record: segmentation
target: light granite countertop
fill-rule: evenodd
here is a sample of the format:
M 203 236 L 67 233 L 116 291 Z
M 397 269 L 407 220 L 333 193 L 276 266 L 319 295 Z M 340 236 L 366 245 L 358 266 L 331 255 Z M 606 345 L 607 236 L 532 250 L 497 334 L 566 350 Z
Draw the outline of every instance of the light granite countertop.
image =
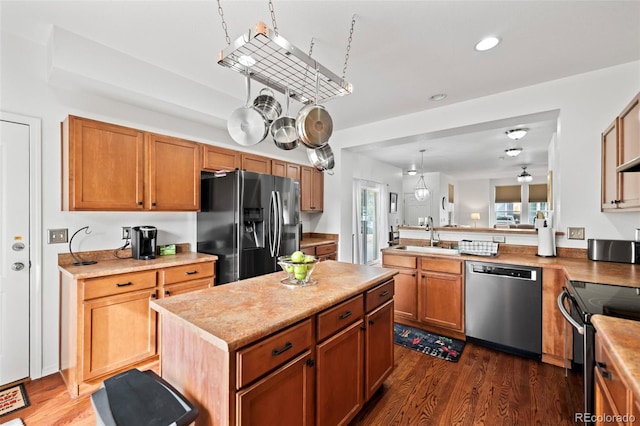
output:
M 188 327 L 192 327 L 200 337 L 226 351 L 232 351 L 313 315 L 391 279 L 397 272 L 391 269 L 346 263 L 328 260 L 318 263 L 313 272 L 312 278 L 318 281 L 316 285 L 292 288 L 281 283 L 286 276 L 283 271 L 231 283 L 151 302 L 151 307 L 163 315 L 168 315 L 179 319 Z
M 596 328 L 597 338 L 601 339 L 615 363 L 619 368 L 623 381 L 634 394 L 634 399 L 640 399 L 640 321 L 635 321 L 613 317 L 600 315 L 593 315 L 592 322 Z
M 135 272 L 153 269 L 164 268 L 200 262 L 209 262 L 217 260 L 217 256 L 207 254 L 192 252 L 185 252 L 172 255 L 162 256 L 158 256 L 154 259 L 146 260 L 141 260 L 130 258 L 118 259 L 98 260 L 98 263 L 92 265 L 76 266 L 71 264 L 61 265 L 57 266 L 62 273 L 68 275 L 72 278 L 77 280 L 117 274 Z

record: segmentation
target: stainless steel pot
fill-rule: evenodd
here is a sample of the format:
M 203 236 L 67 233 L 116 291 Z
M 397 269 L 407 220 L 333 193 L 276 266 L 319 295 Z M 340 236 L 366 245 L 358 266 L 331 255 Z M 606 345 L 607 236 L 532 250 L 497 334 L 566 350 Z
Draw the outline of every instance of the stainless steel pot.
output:
M 296 120 L 292 117 L 288 116 L 290 95 L 288 89 L 285 91 L 286 101 L 286 116 L 279 117 L 271 124 L 270 131 L 275 144 L 279 148 L 285 150 L 290 150 L 296 148 L 299 144 L 298 135 L 296 129 Z
M 307 148 L 307 155 L 309 160 L 313 166 L 317 169 L 321 171 L 326 171 L 331 170 L 335 167 L 334 155 L 328 143 L 322 147 L 314 149 Z
M 245 106 L 234 110 L 227 122 L 228 131 L 233 140 L 239 144 L 245 146 L 249 146 L 257 144 L 263 141 L 267 136 L 269 127 L 267 120 L 262 112 L 250 105 L 250 77 L 247 71 L 246 78 L 246 85 L 247 97 Z
M 272 122 L 281 115 L 282 110 L 281 106 L 274 96 L 273 91 L 267 88 L 263 88 L 260 92 L 260 95 L 256 97 L 253 103 L 253 107 L 257 110 L 263 113 L 263 114 L 270 123 Z
M 296 129 L 299 138 L 302 143 L 309 148 L 314 149 L 322 147 L 327 144 L 333 130 L 332 118 L 323 106 L 317 104 L 318 94 L 318 72 L 316 69 L 316 96 L 315 103 L 304 106 L 299 112 L 296 121 Z

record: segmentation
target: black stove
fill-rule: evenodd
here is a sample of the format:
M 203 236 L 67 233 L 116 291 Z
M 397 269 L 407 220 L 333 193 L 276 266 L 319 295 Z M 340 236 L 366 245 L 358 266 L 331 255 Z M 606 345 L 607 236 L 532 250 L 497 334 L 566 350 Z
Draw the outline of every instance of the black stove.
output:
M 633 320 L 640 321 L 640 288 L 574 281 L 570 281 L 571 292 L 578 306 L 584 323 L 591 323 L 590 319 L 591 315 L 599 314 Z
M 640 288 L 576 281 L 570 281 L 558 298 L 558 306 L 564 316 L 573 328 L 573 368 L 580 368 L 583 373 L 584 391 L 583 399 L 584 403 L 583 414 L 594 414 L 594 399 L 595 337 L 595 330 L 591 321 L 591 316 L 597 314 L 633 320 L 640 321 Z M 586 426 L 592 424 L 585 421 Z M 565 301 L 569 302 L 565 306 Z

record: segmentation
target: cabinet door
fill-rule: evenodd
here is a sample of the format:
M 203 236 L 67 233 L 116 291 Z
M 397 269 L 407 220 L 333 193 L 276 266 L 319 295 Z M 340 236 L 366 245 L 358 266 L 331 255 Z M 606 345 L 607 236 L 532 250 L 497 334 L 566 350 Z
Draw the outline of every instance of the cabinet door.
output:
M 156 296 L 155 289 L 127 293 L 85 301 L 83 305 L 83 364 L 82 371 L 84 380 L 110 372 L 114 370 L 154 356 L 156 352 L 156 313 L 149 306 L 149 299 Z
M 277 160 L 271 160 L 271 173 L 275 176 L 287 177 L 287 163 L 283 161 Z
M 213 286 L 213 277 L 208 277 L 210 278 L 205 278 L 168 285 L 164 285 L 162 293 L 162 297 L 168 297 L 208 288 Z
M 179 211 L 198 211 L 200 202 L 200 156 L 199 145 L 193 142 L 161 135 L 148 134 L 148 194 L 146 207 L 152 210 Z
M 387 378 L 394 368 L 394 338 L 393 333 L 394 313 L 394 301 L 392 299 L 365 316 L 366 323 L 365 372 L 365 400 L 368 400 Z
M 241 167 L 241 159 L 240 152 L 232 150 L 202 144 L 202 169 L 207 171 L 234 170 Z
M 616 169 L 618 162 L 617 156 L 618 132 L 617 118 L 605 131 L 602 135 L 602 159 L 601 206 L 601 210 L 608 210 L 618 208 L 618 176 Z
M 640 156 L 640 94 L 638 94 L 620 115 L 618 123 L 619 129 L 618 136 L 619 164 L 625 163 Z M 640 207 L 640 173 L 620 173 L 620 208 L 635 208 Z
M 62 198 L 62 210 L 143 210 L 144 195 L 143 190 L 144 168 L 144 133 L 134 129 L 71 116 L 63 123 L 62 172 L 63 191 Z
M 316 425 L 346 425 L 357 413 L 363 404 L 364 378 L 364 343 L 363 320 L 359 320 L 350 326 L 337 333 L 317 346 L 317 370 Z
M 557 299 L 566 280 L 563 271 L 557 269 L 545 268 L 542 274 L 542 342 L 543 362 L 551 363 L 558 366 L 564 366 L 572 358 L 572 353 L 567 353 L 569 359 L 565 360 L 565 328 L 569 325 L 560 312 L 557 305 Z M 568 350 L 572 352 L 572 333 L 568 333 Z
M 308 351 L 250 387 L 237 393 L 236 402 L 236 424 L 251 426 L 270 426 L 275 424 L 309 426 L 313 425 L 313 400 L 314 378 L 313 360 L 311 358 L 311 352 Z
M 287 165 L 286 176 L 290 178 L 300 180 L 301 178 L 301 166 L 297 164 L 289 163 L 287 163 Z
M 323 173 L 314 168 L 303 166 L 301 166 L 301 186 L 301 211 L 318 212 L 323 212 L 324 181 L 324 177 Z
M 242 164 L 242 169 L 253 172 L 267 174 L 271 174 L 271 159 L 267 157 L 249 154 L 241 154 Z
M 420 299 L 420 320 L 435 325 L 459 331 L 463 330 L 463 288 L 462 277 L 458 275 L 424 272 L 421 274 Z
M 608 393 L 602 377 L 596 369 L 594 376 L 595 380 L 594 410 L 594 414 L 599 420 L 594 424 L 599 425 L 604 425 L 625 426 L 612 419 L 611 421 L 603 421 L 606 419 L 610 419 L 616 413 L 610 402 Z
M 399 274 L 395 276 L 395 316 L 416 320 L 418 319 L 418 281 L 417 270 L 413 269 L 399 269 Z

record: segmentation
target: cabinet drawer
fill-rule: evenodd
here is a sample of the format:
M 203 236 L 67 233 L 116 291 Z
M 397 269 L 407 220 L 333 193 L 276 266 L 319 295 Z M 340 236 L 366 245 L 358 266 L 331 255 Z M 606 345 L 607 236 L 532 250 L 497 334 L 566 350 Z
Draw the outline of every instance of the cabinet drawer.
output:
M 341 329 L 362 318 L 364 313 L 363 295 L 359 295 L 319 314 L 318 315 L 318 335 L 317 340 L 321 341 Z
M 416 261 L 416 257 L 408 256 L 393 255 L 383 254 L 383 266 L 392 266 L 410 268 L 415 269 L 417 264 Z
M 257 343 L 240 350 L 236 354 L 237 369 L 236 388 L 239 389 L 243 387 L 277 367 L 292 359 L 297 355 L 311 347 L 312 343 L 313 332 L 311 318 L 288 328 Z
M 316 256 L 320 256 L 328 254 L 335 253 L 337 250 L 337 245 L 336 243 L 332 243 L 330 244 L 316 246 Z
M 300 251 L 302 251 L 304 254 L 314 256 L 316 255 L 316 248 L 314 247 L 307 247 L 305 248 L 301 248 Z
M 188 281 L 205 277 L 213 276 L 214 272 L 213 262 L 204 262 L 200 263 L 196 263 L 168 268 L 163 269 L 161 273 L 163 277 L 163 284 L 165 285 L 184 281 Z
M 421 269 L 430 271 L 447 273 L 456 274 L 462 274 L 462 261 L 456 260 L 445 259 L 435 258 L 421 258 Z
M 596 352 L 595 356 L 596 360 L 596 369 L 600 371 L 603 381 L 611 396 L 614 410 L 616 410 L 618 414 L 627 414 L 627 389 L 619 373 L 602 343 L 596 337 Z
M 386 302 L 392 299 L 394 295 L 394 280 L 392 279 L 383 284 L 376 287 L 370 290 L 365 293 L 365 304 L 366 312 L 369 312 Z
M 163 297 L 168 297 L 203 289 L 210 288 L 213 284 L 213 277 L 207 277 L 200 279 L 178 283 L 177 284 L 165 285 L 163 289 Z
M 134 273 L 114 275 L 96 278 L 86 279 L 83 284 L 84 288 L 84 300 L 107 296 L 155 287 L 156 285 L 156 271 L 143 271 Z

